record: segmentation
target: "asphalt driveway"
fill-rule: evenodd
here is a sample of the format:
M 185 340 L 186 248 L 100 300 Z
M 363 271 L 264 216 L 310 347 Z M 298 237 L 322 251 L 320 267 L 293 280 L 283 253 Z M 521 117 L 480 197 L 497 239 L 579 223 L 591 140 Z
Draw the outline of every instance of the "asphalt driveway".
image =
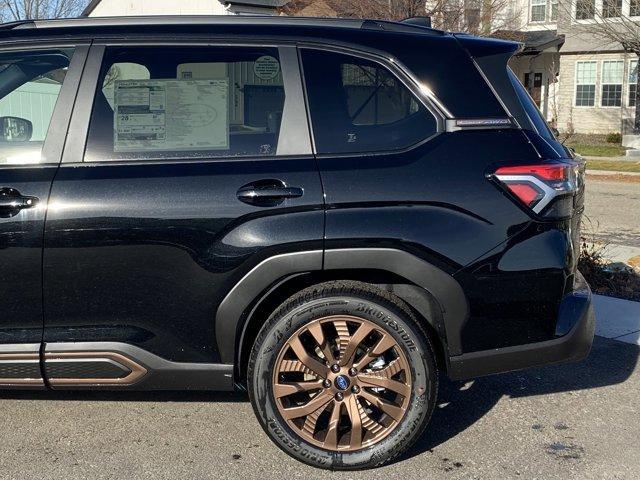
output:
M 438 405 L 431 424 L 415 448 L 394 464 L 374 471 L 346 473 L 328 473 L 299 464 L 274 447 L 259 427 L 245 395 L 200 393 L 0 392 L 0 410 L 4 419 L 0 445 L 0 479 L 213 479 L 230 478 L 255 479 L 314 478 L 491 479 L 529 478 L 560 479 L 637 479 L 640 475 L 640 371 L 638 346 L 597 338 L 590 357 L 582 364 L 547 367 L 527 372 L 488 377 L 465 384 L 442 381 Z

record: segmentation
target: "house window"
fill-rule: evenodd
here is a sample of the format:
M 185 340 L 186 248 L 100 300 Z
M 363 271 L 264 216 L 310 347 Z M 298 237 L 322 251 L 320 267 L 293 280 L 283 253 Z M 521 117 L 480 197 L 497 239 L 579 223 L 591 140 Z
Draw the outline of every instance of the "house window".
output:
M 577 0 L 576 5 L 576 19 L 578 20 L 593 19 L 595 15 L 595 0 Z
M 596 61 L 578 61 L 576 64 L 576 83 L 575 106 L 587 106 L 591 107 L 595 105 L 596 72 Z
M 634 16 L 640 16 L 640 0 L 630 0 L 630 10 L 629 15 L 633 17 Z
M 557 21 L 558 7 L 558 0 L 551 0 L 550 20 L 554 22 Z
M 622 0 L 603 0 L 603 7 L 602 14 L 603 18 L 622 17 Z
M 531 0 L 531 22 L 544 22 L 546 13 L 546 4 L 547 4 L 546 0 Z
M 630 60 L 629 70 L 628 85 L 629 85 L 628 94 L 628 104 L 631 108 L 636 106 L 637 76 L 638 74 L 638 60 Z
M 603 61 L 602 70 L 602 88 L 601 105 L 604 107 L 616 107 L 621 106 L 623 75 L 624 63 L 621 59 L 620 61 Z

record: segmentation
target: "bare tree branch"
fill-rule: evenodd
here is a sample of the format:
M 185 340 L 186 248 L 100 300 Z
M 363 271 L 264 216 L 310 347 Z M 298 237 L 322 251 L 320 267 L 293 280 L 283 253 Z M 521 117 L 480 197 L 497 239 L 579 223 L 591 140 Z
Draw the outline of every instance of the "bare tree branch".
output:
M 0 0 L 0 16 L 3 21 L 28 20 L 55 18 L 60 18 L 77 16 L 87 4 L 89 0 Z

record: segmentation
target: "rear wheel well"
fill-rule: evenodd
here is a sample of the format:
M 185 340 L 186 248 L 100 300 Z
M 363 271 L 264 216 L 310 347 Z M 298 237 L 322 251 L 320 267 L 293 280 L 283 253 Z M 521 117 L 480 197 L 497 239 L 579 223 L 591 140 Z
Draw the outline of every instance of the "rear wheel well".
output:
M 438 370 L 447 371 L 446 343 L 442 323 L 442 311 L 434 297 L 428 292 L 396 274 L 380 270 L 370 269 L 361 270 L 329 270 L 297 274 L 277 282 L 260 295 L 249 311 L 243 323 L 244 329 L 240 338 L 236 363 L 236 378 L 239 385 L 244 388 L 246 384 L 247 367 L 252 347 L 261 328 L 272 313 L 290 297 L 308 287 L 328 281 L 343 280 L 354 280 L 375 286 L 397 296 L 409 306 L 428 336 L 435 353 Z

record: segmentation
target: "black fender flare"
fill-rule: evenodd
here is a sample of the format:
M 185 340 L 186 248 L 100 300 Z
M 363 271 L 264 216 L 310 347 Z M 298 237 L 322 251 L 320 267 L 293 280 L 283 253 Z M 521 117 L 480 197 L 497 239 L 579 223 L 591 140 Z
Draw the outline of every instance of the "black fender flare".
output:
M 469 305 L 462 288 L 456 280 L 450 275 L 426 261 L 410 253 L 403 250 L 388 248 L 347 248 L 347 249 L 326 250 L 324 265 L 325 270 L 367 268 L 387 271 L 404 278 L 427 291 L 435 298 L 441 308 L 446 340 L 448 355 L 453 356 L 461 353 L 461 332 L 469 314 Z
M 215 331 L 219 354 L 223 363 L 232 364 L 237 362 L 236 348 L 242 335 L 245 322 L 243 316 L 260 294 L 283 278 L 302 273 L 326 270 L 370 269 L 387 271 L 403 278 L 429 292 L 439 304 L 443 320 L 447 354 L 452 356 L 461 354 L 461 343 L 460 334 L 469 314 L 468 302 L 460 285 L 452 276 L 422 259 L 406 251 L 390 248 L 346 248 L 340 249 L 306 251 L 282 254 L 267 258 L 253 268 L 233 287 L 220 304 L 215 317 Z
M 265 259 L 248 272 L 228 293 L 218 307 L 215 320 L 215 335 L 221 360 L 221 362 L 234 364 L 236 359 L 236 348 L 241 331 L 244 313 L 262 292 L 281 279 L 297 273 L 322 270 L 323 260 L 323 250 L 313 250 L 276 255 Z

